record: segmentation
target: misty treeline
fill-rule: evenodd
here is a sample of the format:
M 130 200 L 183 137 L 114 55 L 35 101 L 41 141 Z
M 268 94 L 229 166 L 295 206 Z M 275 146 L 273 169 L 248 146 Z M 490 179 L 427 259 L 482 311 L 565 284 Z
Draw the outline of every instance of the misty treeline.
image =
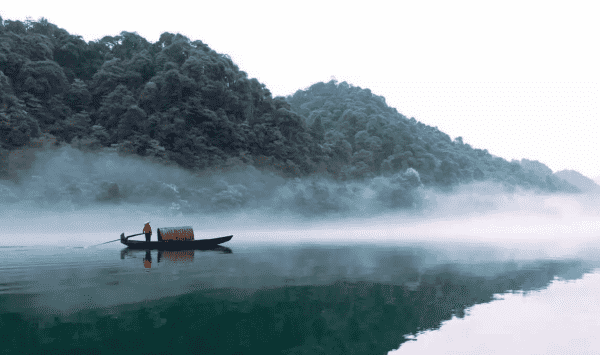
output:
M 267 169 L 285 178 L 317 176 L 339 182 L 384 180 L 395 187 L 388 196 L 405 201 L 398 206 L 414 206 L 412 191 L 422 186 L 446 189 L 461 183 L 491 180 L 510 188 L 519 187 L 541 191 L 578 192 L 577 188 L 552 174 L 551 170 L 539 162 L 510 162 L 463 143 L 460 137 L 454 140 L 439 130 L 406 117 L 387 105 L 383 97 L 372 94 L 370 90 L 334 81 L 315 84 L 288 97 L 273 97 L 266 86 L 239 69 L 226 54 L 219 54 L 200 41 L 192 41 L 181 34 L 163 33 L 157 42 L 151 43 L 134 32 L 125 32 L 86 43 L 81 36 L 72 35 L 44 19 L 21 22 L 0 19 L 0 172 L 5 180 L 18 181 L 18 170 L 29 167 L 24 150 L 52 141 L 86 151 L 116 150 L 119 154 L 139 156 L 154 162 L 171 163 L 195 172 L 214 171 L 235 166 L 253 166 L 261 170 Z M 317 187 L 309 198 L 322 195 Z

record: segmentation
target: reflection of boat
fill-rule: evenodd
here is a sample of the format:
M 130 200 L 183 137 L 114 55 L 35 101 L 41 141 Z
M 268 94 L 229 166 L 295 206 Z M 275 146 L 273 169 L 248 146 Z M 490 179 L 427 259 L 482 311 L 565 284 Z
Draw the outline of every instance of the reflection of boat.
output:
M 193 261 L 195 251 L 197 250 L 201 252 L 218 252 L 222 254 L 231 254 L 233 253 L 231 249 L 220 245 L 214 246 L 216 247 L 209 248 L 182 250 L 166 250 L 158 249 L 157 262 L 159 263 L 165 259 L 176 262 L 184 261 L 185 262 Z M 142 249 L 123 248 L 120 253 L 120 259 L 131 258 L 136 258 L 143 254 L 144 250 Z M 151 250 L 146 248 L 144 258 L 144 264 L 152 263 Z
M 194 254 L 195 250 L 176 250 L 178 251 L 170 250 L 158 250 L 158 259 L 166 259 L 173 262 L 189 262 L 194 260 Z
M 131 240 L 122 233 L 120 237 L 121 243 L 133 249 L 150 249 L 169 250 L 202 249 L 211 249 L 219 245 L 232 239 L 233 235 L 218 238 L 208 239 L 194 240 L 194 235 L 192 227 L 166 227 L 157 229 L 158 241 L 143 241 Z

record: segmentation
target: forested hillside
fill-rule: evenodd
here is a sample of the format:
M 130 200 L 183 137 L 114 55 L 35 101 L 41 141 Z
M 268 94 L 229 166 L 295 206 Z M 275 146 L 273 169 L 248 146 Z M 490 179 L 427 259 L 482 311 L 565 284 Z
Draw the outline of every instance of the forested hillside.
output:
M 216 53 L 200 41 L 192 41 L 179 34 L 163 33 L 158 42 L 151 44 L 135 33 L 123 32 L 118 36 L 87 43 L 81 38 L 43 20 L 27 23 L 6 20 L 0 28 L 0 71 L 2 149 L 9 150 L 21 147 L 42 133 L 51 134 L 61 141 L 93 149 L 117 145 L 121 151 L 173 161 L 186 168 L 202 169 L 221 165 L 231 158 L 254 164 L 260 163 L 283 166 L 295 174 L 308 174 L 315 165 L 309 157 L 319 156 L 316 144 L 312 142 L 301 117 L 285 109 L 286 104 L 283 98 L 274 100 L 265 86 L 238 69 L 228 56 Z M 258 159 L 262 155 L 271 159 Z
M 164 163 L 173 162 L 187 169 L 199 171 L 241 164 L 274 170 L 287 178 L 317 174 L 341 181 L 369 179 L 379 176 L 396 176 L 408 188 L 422 185 L 445 188 L 472 181 L 493 180 L 510 187 L 519 186 L 544 191 L 578 192 L 577 188 L 549 172 L 541 175 L 520 162 L 510 162 L 463 143 L 461 138 L 452 141 L 448 135 L 413 118 L 408 119 L 387 105 L 384 98 L 372 94 L 370 90 L 333 81 L 315 84 L 288 97 L 273 97 L 268 89 L 255 78 L 250 79 L 226 54 L 219 54 L 200 41 L 193 41 L 179 34 L 163 33 L 155 44 L 129 31 L 88 42 L 44 20 L 20 22 L 0 19 L 0 152 L 4 158 L 0 170 L 5 179 L 15 179 L 19 166 L 9 152 L 55 137 L 56 141 L 84 150 L 116 149 L 122 154 L 133 154 Z
M 578 191 L 575 187 L 552 174 L 552 170 L 540 162 L 526 160 L 509 162 L 504 159 L 493 156 L 486 150 L 473 148 L 459 137 L 453 141 L 448 135 L 433 127 L 425 125 L 413 118 L 409 119 L 387 105 L 384 97 L 372 94 L 370 90 L 331 81 L 312 85 L 307 91 L 299 91 L 287 98 L 292 110 L 307 118 L 313 138 L 325 148 L 328 169 L 337 176 L 348 178 L 363 178 L 382 174 L 388 175 L 411 168 L 419 172 L 421 181 L 426 185 L 447 186 L 474 181 L 491 180 L 514 186 L 552 191 Z

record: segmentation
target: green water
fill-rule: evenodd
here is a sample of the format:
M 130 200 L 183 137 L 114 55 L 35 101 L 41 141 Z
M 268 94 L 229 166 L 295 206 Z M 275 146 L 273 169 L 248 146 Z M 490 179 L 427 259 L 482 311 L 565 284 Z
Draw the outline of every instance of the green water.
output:
M 464 250 L 464 260 L 448 257 L 449 251 L 427 245 L 319 245 L 231 244 L 217 250 L 174 253 L 151 251 L 132 251 L 113 245 L 97 248 L 6 247 L 0 249 L 0 354 L 30 353 L 55 354 L 386 354 L 407 341 L 406 335 L 439 329 L 443 321 L 464 317 L 465 308 L 493 301 L 497 295 L 510 291 L 543 289 L 558 278 L 578 279 L 592 268 L 588 262 L 572 259 L 507 260 L 495 257 L 495 250 L 491 248 Z

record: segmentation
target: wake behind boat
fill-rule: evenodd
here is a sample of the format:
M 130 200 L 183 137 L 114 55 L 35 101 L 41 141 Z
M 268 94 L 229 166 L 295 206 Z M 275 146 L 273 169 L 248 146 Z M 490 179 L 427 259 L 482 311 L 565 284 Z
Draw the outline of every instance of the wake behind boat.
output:
M 129 238 L 136 235 L 126 237 L 123 232 L 120 237 L 121 243 L 132 249 L 148 249 L 171 250 L 196 249 L 208 249 L 213 248 L 232 239 L 233 235 L 218 238 L 208 239 L 194 240 L 193 228 L 189 226 L 183 227 L 166 227 L 158 228 L 157 231 L 158 241 L 145 241 L 129 240 Z

